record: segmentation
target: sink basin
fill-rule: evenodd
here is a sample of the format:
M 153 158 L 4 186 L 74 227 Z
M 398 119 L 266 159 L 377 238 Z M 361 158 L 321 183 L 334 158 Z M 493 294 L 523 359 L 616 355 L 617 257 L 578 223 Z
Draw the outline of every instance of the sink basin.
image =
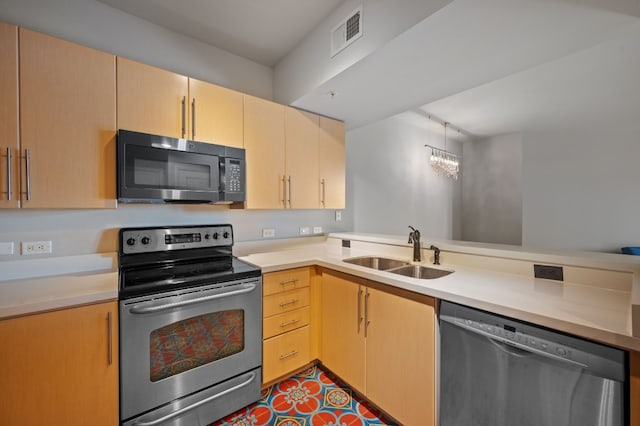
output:
M 420 265 L 408 265 L 406 266 L 400 267 L 387 271 L 389 272 L 409 277 L 423 279 L 434 279 L 443 277 L 452 273 L 453 271 L 444 270 L 427 267 Z
M 343 260 L 344 262 L 356 265 L 362 266 L 379 270 L 387 270 L 395 268 L 404 267 L 402 266 L 410 265 L 409 262 L 393 259 L 380 257 L 368 256 L 358 257 L 346 259 Z

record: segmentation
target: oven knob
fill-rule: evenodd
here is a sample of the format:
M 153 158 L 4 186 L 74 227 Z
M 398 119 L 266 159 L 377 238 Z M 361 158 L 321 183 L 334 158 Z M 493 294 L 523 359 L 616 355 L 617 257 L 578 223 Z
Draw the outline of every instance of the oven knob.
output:
M 150 243 L 150 238 L 146 236 L 141 239 L 142 244 L 146 245 Z
M 213 237 L 214 239 L 218 239 L 219 238 L 219 234 L 218 232 L 214 232 Z
M 227 239 L 229 237 L 229 233 L 225 231 L 223 234 L 223 238 Z
M 206 240 L 210 239 L 211 235 L 210 237 L 210 234 L 205 234 L 205 238 Z
M 136 241 L 134 238 L 130 237 L 131 238 L 128 238 L 126 242 L 127 244 L 127 245 L 131 246 L 135 245 Z

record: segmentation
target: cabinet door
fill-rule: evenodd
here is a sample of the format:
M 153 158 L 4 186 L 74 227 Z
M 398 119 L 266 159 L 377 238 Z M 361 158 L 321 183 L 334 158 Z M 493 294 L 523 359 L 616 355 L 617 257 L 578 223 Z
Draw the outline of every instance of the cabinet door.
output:
M 242 93 L 228 89 L 209 83 L 190 78 L 189 87 L 191 127 L 190 138 L 199 141 L 241 148 L 243 147 L 243 97 Z
M 322 207 L 332 209 L 345 209 L 345 203 L 345 130 L 343 122 L 324 117 L 320 117 L 319 122 L 320 131 L 319 142 L 319 174 L 321 182 L 321 193 Z
M 188 77 L 119 57 L 117 57 L 117 106 L 118 128 L 146 133 L 178 138 L 187 138 L 189 134 Z
M 365 344 L 363 315 L 364 317 L 364 287 L 345 278 L 333 274 L 322 273 L 322 362 L 332 371 L 360 392 L 365 392 Z
M 117 302 L 112 302 L 4 320 L 0 320 L 0 340 L 4 343 L 0 355 L 0 411 L 3 425 L 14 426 L 65 425 L 69 426 L 100 425 L 110 426 L 118 424 L 118 371 Z
M 287 178 L 287 207 L 297 209 L 314 209 L 321 208 L 320 201 L 320 190 L 318 164 L 318 153 L 319 117 L 314 114 L 288 107 L 285 110 L 285 127 L 286 131 L 285 140 L 285 167 Z
M 370 288 L 368 288 L 368 316 L 370 323 L 367 330 L 366 353 L 367 374 L 366 379 L 366 396 L 403 424 L 410 425 L 433 425 L 435 420 L 435 378 L 435 346 L 434 335 L 435 317 L 433 300 L 429 305 Z
M 19 208 L 19 163 L 20 155 L 18 137 L 18 31 L 16 26 L 3 23 L 0 23 L 0 100 L 0 156 L 0 208 Z
M 115 208 L 115 134 L 116 130 L 115 107 L 115 56 L 21 28 L 19 46 L 20 68 L 20 122 L 23 165 L 30 164 L 22 175 L 22 207 L 33 208 Z
M 244 144 L 247 168 L 246 175 L 246 187 L 247 191 L 246 208 L 261 209 L 279 209 L 284 208 L 285 194 L 284 182 L 285 154 L 284 106 L 252 96 L 244 95 Z

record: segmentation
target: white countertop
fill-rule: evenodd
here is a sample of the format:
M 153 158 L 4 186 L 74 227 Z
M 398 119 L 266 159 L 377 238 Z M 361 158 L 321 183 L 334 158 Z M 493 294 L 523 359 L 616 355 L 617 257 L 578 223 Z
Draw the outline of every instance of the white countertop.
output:
M 0 280 L 0 319 L 93 303 L 117 299 L 118 291 L 118 280 L 117 263 L 115 253 L 45 258 L 31 260 L 20 260 L 3 262 Z
M 367 236 L 360 239 L 381 244 L 372 249 L 344 248 L 329 242 L 243 256 L 242 259 L 260 266 L 265 273 L 278 270 L 315 265 L 354 275 L 415 292 L 512 317 L 623 348 L 640 351 L 640 339 L 632 336 L 631 305 L 631 291 L 564 282 L 537 279 L 532 276 L 494 271 L 466 266 L 444 264 L 440 266 L 433 266 L 427 260 L 420 263 L 426 266 L 456 271 L 442 278 L 427 280 L 417 279 L 342 262 L 346 258 L 376 254 L 410 261 L 410 248 L 401 249 L 406 255 L 398 256 L 398 247 L 386 246 L 398 240 Z M 337 238 L 357 239 L 351 234 L 335 234 Z M 526 253 L 519 253 L 516 258 L 528 258 Z M 545 253 L 547 261 L 558 258 Z M 477 248 L 478 254 L 487 255 L 487 251 Z M 600 258 L 603 266 L 607 261 L 606 257 Z M 626 259 L 620 259 L 624 270 Z M 450 247 L 443 243 L 441 250 Z M 580 258 L 577 253 L 571 257 Z

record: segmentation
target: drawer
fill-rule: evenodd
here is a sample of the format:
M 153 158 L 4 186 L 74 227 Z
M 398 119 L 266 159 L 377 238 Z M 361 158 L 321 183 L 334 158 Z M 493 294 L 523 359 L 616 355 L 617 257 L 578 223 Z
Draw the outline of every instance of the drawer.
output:
M 263 341 L 263 383 L 269 382 L 293 371 L 303 366 L 311 361 L 309 353 L 310 341 L 309 325 Z
M 307 266 L 303 268 L 299 268 L 275 272 L 269 273 L 263 275 L 263 295 L 265 296 L 304 287 L 308 287 L 310 283 L 310 270 Z
M 310 291 L 309 287 L 299 289 L 264 297 L 263 300 L 263 317 L 265 318 L 304 307 L 309 305 L 310 297 Z
M 308 306 L 285 313 L 272 316 L 264 319 L 263 322 L 263 338 L 265 339 L 309 324 L 310 318 L 310 308 Z

